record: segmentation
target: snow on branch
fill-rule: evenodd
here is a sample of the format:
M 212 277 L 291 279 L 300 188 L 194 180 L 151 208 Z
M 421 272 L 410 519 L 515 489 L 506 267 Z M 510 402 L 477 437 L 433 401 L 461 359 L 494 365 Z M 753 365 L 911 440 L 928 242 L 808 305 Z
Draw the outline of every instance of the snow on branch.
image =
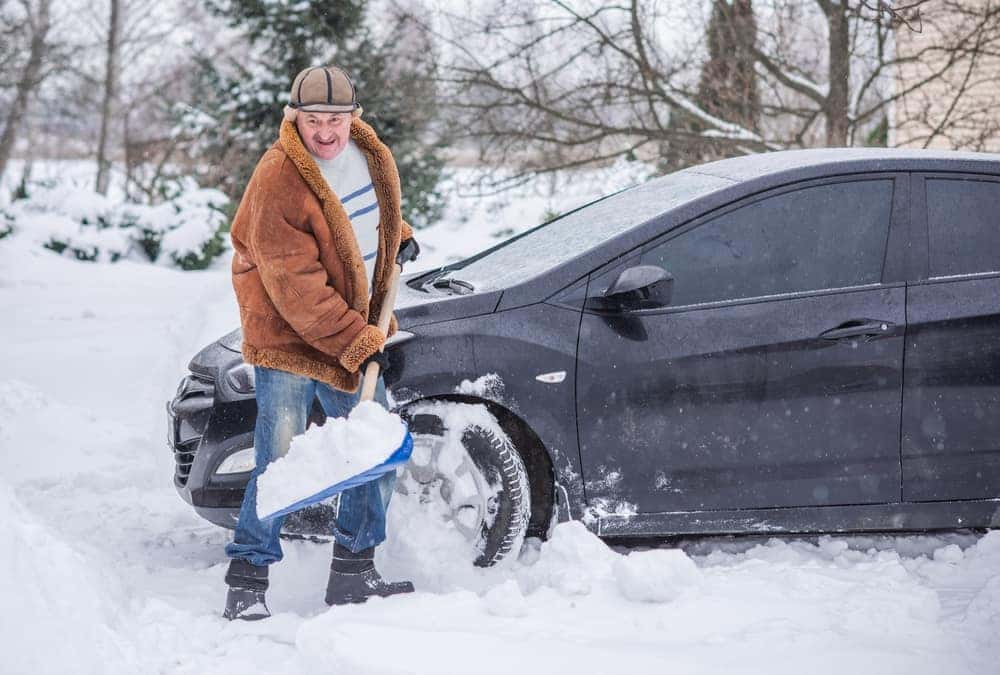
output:
M 758 134 L 737 124 L 731 123 L 710 114 L 702 109 L 687 98 L 676 93 L 670 93 L 669 97 L 676 106 L 684 110 L 712 128 L 702 132 L 702 136 L 747 142 L 764 143 L 763 138 Z
M 762 75 L 770 74 L 782 84 L 808 97 L 818 103 L 823 103 L 829 95 L 829 85 L 818 83 L 802 75 L 792 72 L 789 68 L 781 66 L 760 50 L 755 50 L 756 64 L 758 72 Z

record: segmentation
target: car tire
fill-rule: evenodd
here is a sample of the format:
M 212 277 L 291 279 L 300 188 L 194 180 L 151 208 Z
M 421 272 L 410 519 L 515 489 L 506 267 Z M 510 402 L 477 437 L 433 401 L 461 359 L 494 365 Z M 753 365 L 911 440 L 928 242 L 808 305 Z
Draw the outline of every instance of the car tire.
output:
M 415 488 L 422 491 L 421 501 L 436 499 L 450 511 L 453 523 L 466 537 L 476 554 L 474 565 L 488 568 L 503 560 L 516 558 L 524 539 L 530 516 L 530 493 L 528 475 L 523 460 L 511 441 L 490 415 L 491 422 L 463 422 L 461 428 L 449 429 L 445 421 L 450 415 L 440 415 L 422 409 L 410 417 L 409 422 L 414 441 L 414 453 L 397 483 L 396 490 L 404 494 Z M 446 462 L 449 467 L 458 464 L 454 471 L 436 465 L 448 443 L 452 453 L 459 452 L 462 456 Z M 476 495 L 458 494 L 454 486 L 461 480 L 468 484 L 470 477 L 476 485 Z M 458 403 L 438 403 L 434 406 L 468 406 Z M 456 419 L 466 419 L 463 414 Z

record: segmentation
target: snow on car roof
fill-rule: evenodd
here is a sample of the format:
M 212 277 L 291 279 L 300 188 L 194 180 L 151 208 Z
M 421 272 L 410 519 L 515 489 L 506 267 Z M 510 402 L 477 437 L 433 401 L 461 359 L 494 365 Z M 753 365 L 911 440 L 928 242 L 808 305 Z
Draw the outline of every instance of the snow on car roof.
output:
M 1000 172 L 1000 154 L 942 150 L 873 148 L 821 148 L 813 149 L 776 151 L 725 159 L 692 167 L 677 173 L 697 173 L 741 181 L 763 176 L 810 168 L 832 167 L 841 164 L 846 168 L 870 170 L 930 170 L 950 168 L 954 170 L 988 169 Z

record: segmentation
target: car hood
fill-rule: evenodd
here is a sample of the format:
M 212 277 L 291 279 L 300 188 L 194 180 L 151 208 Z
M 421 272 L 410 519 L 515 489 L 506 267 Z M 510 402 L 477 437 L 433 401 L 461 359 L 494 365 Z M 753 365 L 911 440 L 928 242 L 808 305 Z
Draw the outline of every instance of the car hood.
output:
M 464 295 L 432 288 L 428 291 L 414 289 L 406 283 L 409 279 L 401 279 L 395 305 L 395 314 L 401 329 L 408 329 L 421 325 L 491 313 L 495 311 L 502 295 L 502 291 L 495 291 L 478 293 L 474 292 Z
M 408 330 L 421 325 L 492 313 L 498 306 L 502 293 L 498 291 L 460 295 L 434 289 L 428 291 L 416 290 L 405 282 L 419 275 L 411 275 L 401 279 L 397 295 L 395 312 L 400 329 Z M 191 368 L 207 375 L 218 368 L 220 363 L 227 363 L 233 360 L 232 354 L 239 354 L 242 346 L 242 330 L 237 328 L 204 349 L 191 361 Z

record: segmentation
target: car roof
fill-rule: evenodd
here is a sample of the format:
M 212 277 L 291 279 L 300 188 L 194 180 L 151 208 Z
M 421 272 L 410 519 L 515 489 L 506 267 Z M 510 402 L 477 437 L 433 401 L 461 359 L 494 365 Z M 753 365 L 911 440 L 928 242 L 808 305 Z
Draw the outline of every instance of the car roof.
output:
M 777 151 L 748 155 L 702 164 L 661 176 L 619 193 L 623 198 L 614 202 L 600 200 L 581 209 L 581 214 L 605 207 L 626 204 L 625 208 L 637 206 L 636 197 L 642 191 L 647 199 L 655 198 L 662 207 L 661 213 L 623 231 L 592 249 L 581 250 L 579 255 L 535 279 L 505 288 L 497 309 L 507 309 L 531 303 L 564 287 L 582 275 L 596 269 L 602 261 L 613 260 L 670 228 L 750 195 L 797 182 L 851 174 L 913 171 L 986 173 L 1000 176 L 1000 154 L 936 150 L 869 148 L 828 148 L 820 149 Z M 692 184 L 700 189 L 687 194 L 678 187 Z
M 738 182 L 765 177 L 775 178 L 786 173 L 818 175 L 880 171 L 962 171 L 1000 173 L 1000 154 L 929 149 L 885 148 L 823 148 L 814 149 L 774 151 L 720 160 L 688 168 L 678 172 L 709 175 Z

